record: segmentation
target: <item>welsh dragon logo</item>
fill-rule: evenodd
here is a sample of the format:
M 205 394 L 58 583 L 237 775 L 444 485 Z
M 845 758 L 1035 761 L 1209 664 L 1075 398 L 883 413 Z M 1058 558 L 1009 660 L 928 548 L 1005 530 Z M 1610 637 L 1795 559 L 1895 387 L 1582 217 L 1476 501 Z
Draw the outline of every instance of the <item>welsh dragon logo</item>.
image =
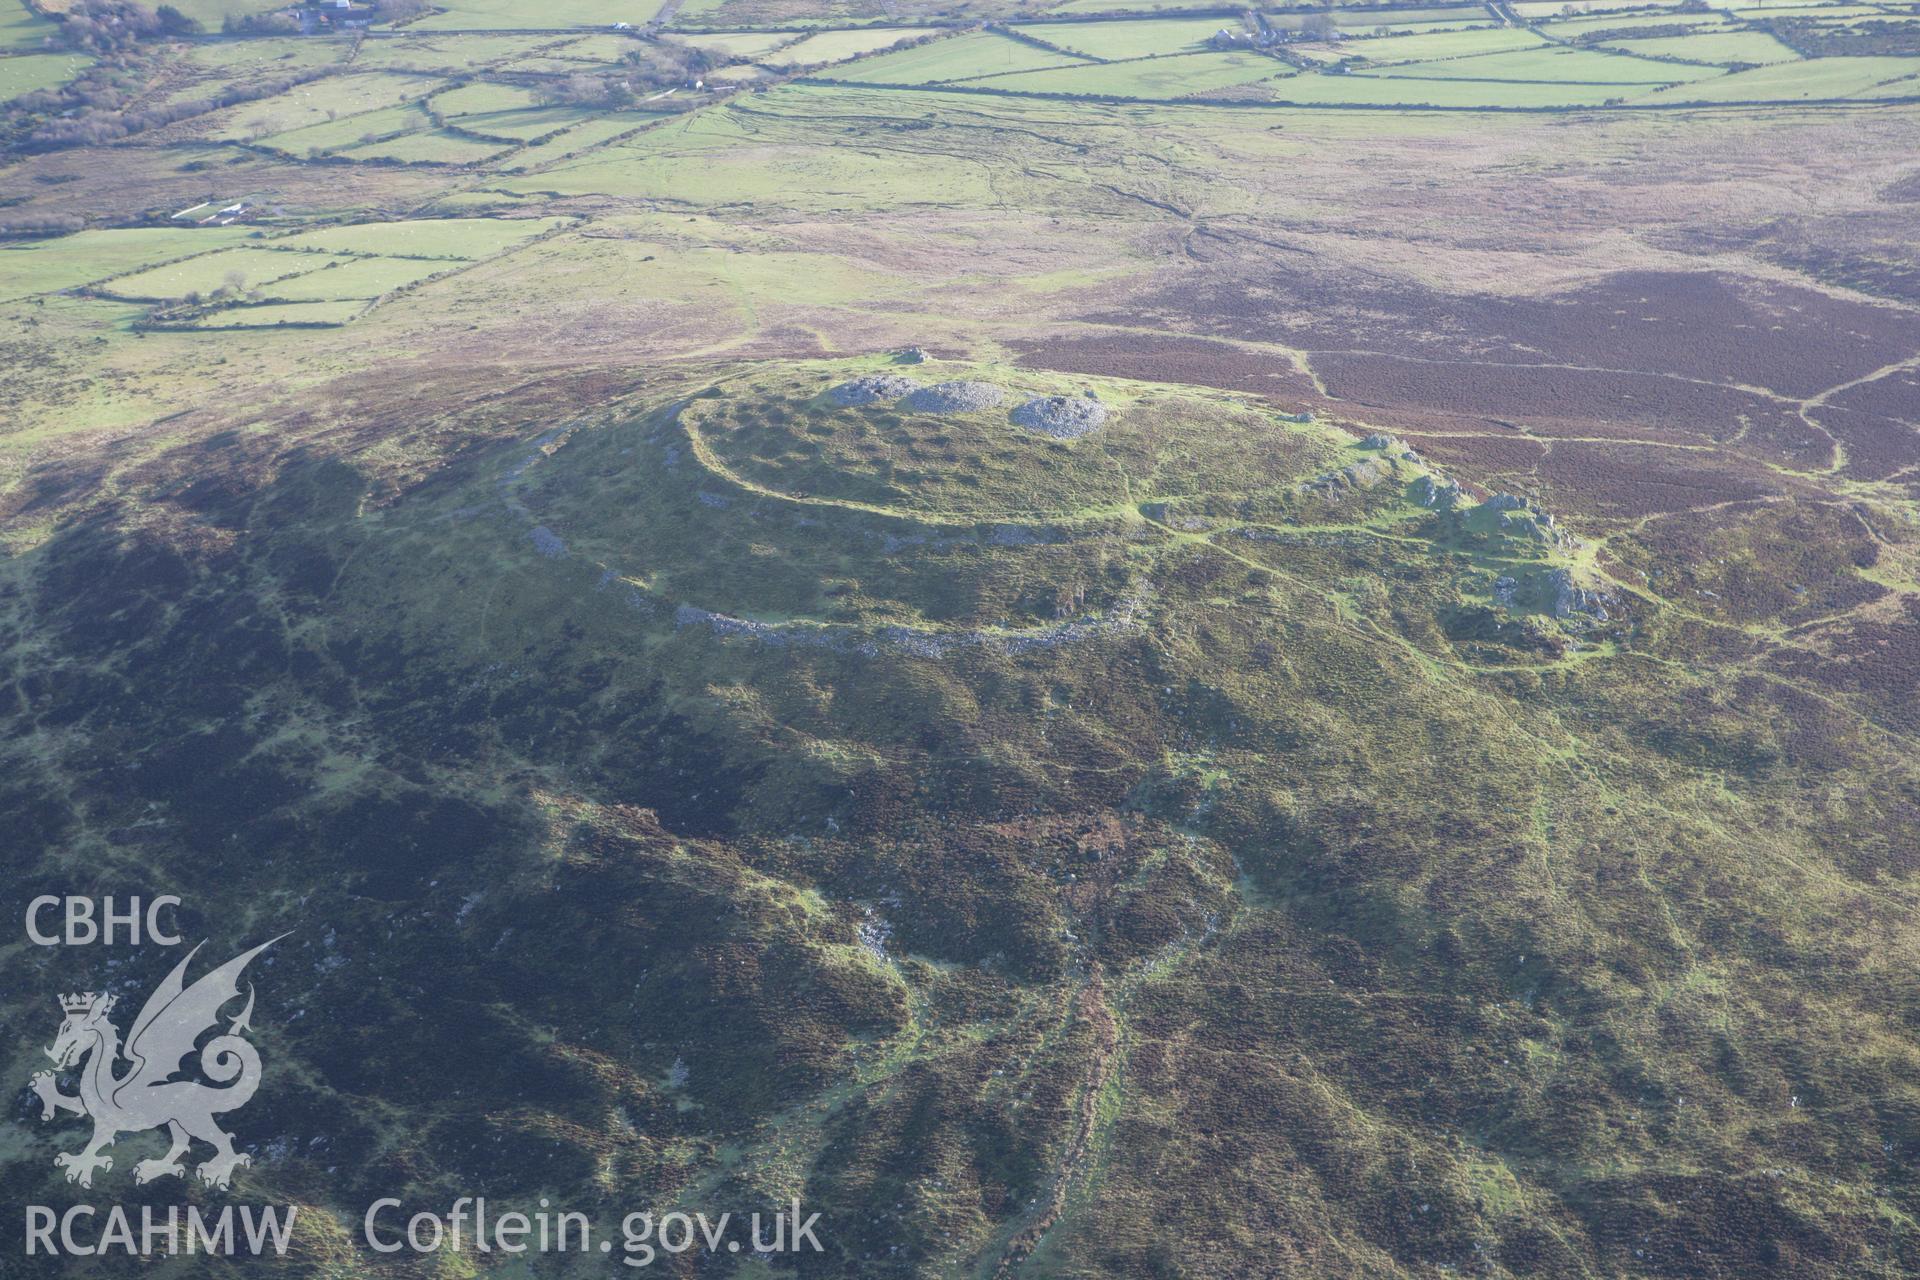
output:
M 139 1161 L 133 1170 L 136 1183 L 186 1174 L 181 1160 L 195 1138 L 214 1147 L 216 1153 L 196 1168 L 200 1180 L 214 1187 L 227 1188 L 234 1169 L 252 1162 L 249 1156 L 234 1151 L 232 1136 L 215 1124 L 214 1116 L 239 1109 L 253 1097 L 262 1075 L 258 1052 L 240 1033 L 249 1031 L 254 996 L 249 983 L 246 1004 L 224 1033 L 211 1038 L 199 1051 L 200 1072 L 215 1084 L 176 1078 L 204 1032 L 217 1028 L 221 1008 L 239 995 L 238 981 L 246 965 L 278 938 L 240 955 L 186 987 L 183 976 L 198 946 L 158 985 L 134 1020 L 124 1048 L 109 1015 L 117 1001 L 113 995 L 89 992 L 60 997 L 65 1019 L 47 1054 L 61 1071 L 78 1065 L 79 1095 L 62 1094 L 53 1071 L 39 1071 L 30 1084 L 43 1103 L 43 1121 L 63 1111 L 92 1118 L 95 1132 L 83 1150 L 54 1157 L 69 1181 L 90 1188 L 95 1169 L 111 1171 L 113 1159 L 100 1153 L 123 1133 L 166 1127 L 172 1146 L 163 1158 Z M 123 1057 L 128 1064 L 124 1073 L 117 1070 Z

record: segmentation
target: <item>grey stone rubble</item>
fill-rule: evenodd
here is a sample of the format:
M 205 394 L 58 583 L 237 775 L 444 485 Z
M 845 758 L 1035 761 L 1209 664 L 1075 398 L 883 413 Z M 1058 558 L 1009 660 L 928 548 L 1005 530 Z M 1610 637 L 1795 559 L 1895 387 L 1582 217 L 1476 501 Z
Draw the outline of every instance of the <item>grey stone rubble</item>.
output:
M 889 960 L 888 949 L 892 936 L 892 927 L 886 920 L 869 910 L 867 917 L 856 926 L 859 944 L 876 959 L 885 962 Z
M 1570 569 L 1556 568 L 1547 575 L 1547 585 L 1553 597 L 1552 610 L 1556 618 L 1567 619 L 1576 614 L 1582 614 L 1604 622 L 1609 616 L 1605 606 L 1612 598 L 1604 591 L 1580 587 L 1576 584 Z
M 595 587 L 596 591 L 607 591 L 618 585 L 620 596 L 628 606 L 645 615 L 650 615 L 657 611 L 654 601 L 637 587 L 620 582 L 618 574 L 612 568 L 603 568 Z
M 1005 398 L 1005 391 L 996 384 L 976 381 L 949 381 L 920 388 L 901 401 L 901 407 L 914 412 L 948 413 L 971 412 L 997 407 Z
M 1506 513 L 1501 515 L 1499 523 L 1503 532 L 1522 534 L 1544 542 L 1553 543 L 1565 542 L 1565 537 L 1557 529 L 1554 517 L 1545 513 Z
M 1394 455 L 1403 460 L 1414 462 L 1420 461 L 1420 455 L 1403 441 L 1387 433 L 1377 432 L 1366 436 L 1361 443 L 1362 448 L 1377 449 Z
M 1302 489 L 1338 499 L 1342 492 L 1357 489 L 1370 489 L 1392 473 L 1394 464 L 1390 461 L 1379 458 L 1368 458 L 1348 465 L 1336 471 L 1324 474 L 1304 483 Z
M 1529 575 L 1530 582 L 1536 584 L 1528 593 L 1531 598 L 1544 601 L 1555 618 L 1565 622 L 1578 616 L 1604 622 L 1609 618 L 1607 607 L 1613 597 L 1603 590 L 1578 586 L 1571 570 L 1558 566 L 1541 575 Z M 1512 575 L 1502 575 L 1493 582 L 1491 592 L 1494 605 L 1510 609 L 1516 607 L 1522 583 Z
M 1527 498 L 1509 494 L 1496 494 L 1482 502 L 1478 509 L 1498 514 L 1497 526 L 1504 533 L 1527 536 L 1551 545 L 1572 546 L 1576 541 L 1558 529 L 1554 515 L 1538 510 Z
M 721 636 L 745 636 L 759 639 L 775 646 L 796 645 L 807 647 L 843 648 L 839 638 L 825 627 L 767 623 L 730 616 L 683 604 L 674 610 L 674 623 L 677 628 L 704 626 Z
M 497 483 L 498 495 L 511 512 L 523 518 L 531 519 L 530 513 L 514 490 L 515 484 L 533 466 L 550 456 L 552 446 L 571 436 L 571 428 L 554 428 L 527 442 L 527 452 L 504 472 Z
M 1450 510 L 1458 504 L 1464 494 L 1460 485 L 1451 479 L 1437 478 L 1432 475 L 1423 475 L 1416 481 L 1413 490 L 1414 499 L 1424 506 L 1441 510 Z
M 1147 593 L 1142 587 L 1105 612 L 1024 631 L 997 632 L 979 628 L 948 632 L 903 626 L 887 626 L 863 640 L 853 628 L 831 624 L 773 624 L 738 618 L 686 605 L 678 606 L 674 615 L 676 627 L 705 626 L 719 636 L 750 638 L 773 647 L 792 645 L 830 649 L 873 657 L 889 651 L 936 659 L 965 648 L 993 648 L 1010 655 L 1054 647 L 1135 627 Z
M 1056 439 L 1072 439 L 1081 437 L 1099 428 L 1108 416 L 1108 408 L 1096 399 L 1085 396 L 1055 396 L 1035 396 L 1011 412 L 1011 419 L 1015 424 Z
M 896 400 L 919 389 L 921 384 L 913 379 L 898 374 L 878 374 L 859 377 L 831 388 L 828 394 L 835 404 L 846 406 L 862 406 L 884 401 Z

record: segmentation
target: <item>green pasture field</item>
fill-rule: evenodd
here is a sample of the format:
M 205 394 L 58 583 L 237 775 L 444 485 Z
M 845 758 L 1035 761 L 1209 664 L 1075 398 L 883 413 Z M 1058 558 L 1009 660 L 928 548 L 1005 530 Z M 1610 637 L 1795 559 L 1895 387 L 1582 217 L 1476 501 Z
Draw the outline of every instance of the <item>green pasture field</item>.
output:
M 1333 104 L 1461 108 L 1539 108 L 1593 106 L 1628 94 L 1633 87 L 1614 84 L 1576 84 L 1481 82 L 1452 79 L 1418 79 L 1402 74 L 1356 72 L 1345 75 L 1303 74 L 1274 85 L 1275 96 L 1282 101 L 1306 105 Z
M 381 257 L 335 257 L 315 270 L 262 287 L 269 298 L 292 302 L 331 300 L 373 299 L 389 291 L 456 267 L 458 263 Z
M 6 51 L 39 49 L 56 31 L 56 24 L 28 9 L 22 0 L 0 0 L 0 50 Z
M 348 73 L 313 81 L 271 98 L 236 105 L 218 114 L 219 123 L 211 136 L 228 139 L 269 136 L 425 97 L 438 81 L 412 75 Z
M 683 0 L 670 25 L 676 31 L 683 27 L 720 26 L 734 28 L 751 25 L 745 18 L 735 21 L 725 21 L 717 11 L 724 7 L 724 0 Z M 780 25 L 811 25 L 804 23 L 784 23 Z
M 593 65 L 550 54 L 538 54 L 501 65 L 494 69 L 517 74 L 571 75 L 594 70 Z
M 355 299 L 239 306 L 218 309 L 194 320 L 187 326 L 195 329 L 270 328 L 286 325 L 345 325 L 368 306 L 367 301 Z
M 549 50 L 552 56 L 582 62 L 599 64 L 619 62 L 631 54 L 645 50 L 646 45 L 635 36 L 608 32 L 598 32 L 569 39 Z
M 1888 57 L 1851 57 L 1808 60 L 1767 66 L 1662 90 L 1633 100 L 1650 104 L 1680 103 L 1791 102 L 1795 100 L 1841 98 L 1870 95 L 1877 86 L 1920 72 L 1920 60 Z
M 254 234 L 249 228 L 151 228 L 83 231 L 67 236 L 0 247 L 0 301 L 8 301 L 60 291 L 139 271 L 160 263 L 231 246 Z
M 230 277 L 237 276 L 242 292 L 326 265 L 324 256 L 282 252 L 262 247 L 237 247 L 214 252 L 182 261 L 108 279 L 97 286 L 101 291 L 120 298 L 161 300 L 181 298 L 191 293 L 209 294 L 228 285 Z
M 265 13 L 283 5 L 276 5 L 273 0 L 172 0 L 173 6 L 186 16 L 200 23 L 207 32 L 219 32 L 226 18 L 251 16 Z
M 1051 53 L 1003 36 L 981 33 L 940 40 L 909 50 L 862 61 L 830 77 L 873 83 L 926 84 L 1062 66 L 1077 61 L 1069 55 Z
M 1849 96 L 1862 99 L 1901 97 L 1920 97 L 1920 67 L 1914 67 L 1909 72 L 1878 82 Z M 1913 59 L 1900 60 L 1913 66 Z
M 1677 0 L 1671 5 L 1649 3 L 1645 0 L 1570 0 L 1576 15 L 1601 14 L 1616 10 L 1670 9 L 1677 17 L 1686 18 L 1692 17 L 1679 8 Z M 1511 7 L 1520 18 L 1533 20 L 1558 18 L 1567 6 L 1564 0 L 1517 0 Z
M 1458 31 L 1422 33 L 1352 41 L 1338 46 L 1343 54 L 1360 56 L 1373 63 L 1427 61 L 1543 47 L 1547 42 L 1533 32 L 1509 28 L 1484 28 Z
M 666 26 L 672 31 L 823 28 L 846 29 L 858 26 L 916 26 L 943 19 L 956 19 L 965 23 L 985 16 L 1010 16 L 984 14 L 945 0 L 684 0 Z M 1010 11 L 1020 0 L 989 0 L 995 7 Z M 1030 0 L 1026 7 L 1045 8 L 1045 0 Z
M 646 131 L 615 145 L 503 184 L 508 189 L 679 200 L 690 163 L 700 169 L 703 198 L 713 203 L 773 204 L 812 211 L 950 204 L 992 198 L 992 175 L 984 164 L 954 164 L 950 158 L 891 149 L 866 153 L 820 141 L 783 141 L 741 146 L 742 130 L 727 108 L 675 120 L 673 127 Z M 841 92 L 824 85 L 777 89 L 781 108 L 818 104 L 820 110 L 845 108 Z M 874 109 L 897 112 L 914 99 L 890 92 Z
M 421 219 L 392 222 L 375 222 L 325 228 L 276 239 L 277 247 L 372 255 L 453 260 L 482 258 L 506 250 L 568 220 L 552 217 L 529 219 Z
M 503 172 L 521 172 L 550 164 L 639 128 L 658 118 L 642 113 L 617 113 L 592 117 L 553 138 L 518 151 L 503 164 Z
M 1647 4 L 1647 0 L 1572 0 L 1572 17 L 1585 17 L 1591 13 L 1611 13 L 1624 10 L 1667 12 L 1681 19 L 1693 18 L 1693 13 L 1684 12 L 1676 0 L 1671 4 Z M 1558 0 L 1515 0 L 1513 11 L 1525 19 L 1559 19 L 1567 7 Z
M 1334 25 L 1343 30 L 1370 31 L 1377 26 L 1400 27 L 1434 27 L 1450 25 L 1477 24 L 1493 25 L 1494 19 L 1483 5 L 1452 5 L 1444 6 L 1373 9 L 1341 6 L 1330 10 Z M 1265 15 L 1268 23 L 1277 27 L 1298 28 L 1308 16 L 1296 11 L 1285 12 L 1270 12 Z
M 268 77 L 309 67 L 344 62 L 353 52 L 353 44 L 343 37 L 313 36 L 199 42 L 182 47 L 181 56 L 187 64 L 197 69 L 229 75 L 260 75 Z
M 429 104 L 434 111 L 447 118 L 473 114 L 507 112 L 540 105 L 540 97 L 534 90 L 522 86 L 490 83 L 470 83 L 432 96 Z
M 1697 62 L 1724 65 L 1735 63 L 1767 64 L 1794 61 L 1799 55 L 1767 33 L 1756 31 L 1730 31 L 1661 38 L 1621 40 L 1604 46 L 1637 54 L 1681 58 Z
M 409 24 L 407 30 L 518 30 L 609 27 L 622 21 L 636 28 L 651 20 L 660 6 L 655 0 L 546 0 L 534 7 L 518 0 L 442 0 L 436 12 Z
M 806 38 L 801 33 L 785 31 L 773 32 L 738 31 L 709 33 L 675 33 L 667 38 L 669 43 L 677 43 L 704 50 L 745 58 L 758 57 L 782 46 Z
M 93 59 L 82 55 L 67 53 L 27 53 L 0 57 L 0 101 L 10 100 L 39 90 L 55 88 L 77 77 L 93 65 Z
M 1829 16 L 1836 17 L 1886 15 L 1890 12 L 1896 13 L 1911 6 L 1846 3 L 1823 4 L 1807 3 L 1803 0 L 1783 0 L 1778 4 L 1742 2 L 1738 0 L 1731 0 L 1725 6 L 1730 14 L 1737 17 Z
M 1233 31 L 1245 30 L 1241 21 L 1212 18 L 1171 18 L 1155 20 L 1096 22 L 1064 24 L 1031 24 L 1015 28 L 1022 33 L 1071 51 L 1106 60 L 1117 60 L 1196 51 L 1223 26 Z
M 1728 19 L 1723 11 L 1702 13 L 1621 14 L 1545 20 L 1538 23 L 1539 29 L 1553 37 L 1571 39 L 1592 31 L 1631 30 L 1641 28 L 1689 27 L 1704 31 L 1727 27 Z
M 1498 25 L 1489 11 L 1482 6 L 1444 6 L 1431 8 L 1365 10 L 1336 8 L 1330 12 L 1335 27 L 1351 39 L 1382 38 L 1375 33 L 1389 35 L 1417 35 L 1478 28 L 1490 28 Z M 1267 25 L 1284 30 L 1300 30 L 1311 15 L 1299 12 L 1266 14 Z M 1338 44 L 1329 44 L 1298 51 L 1322 57 L 1325 50 L 1339 49 Z
M 432 122 L 419 103 L 407 103 L 325 121 L 261 139 L 261 143 L 297 155 L 302 155 L 313 149 L 331 151 L 359 144 L 368 137 L 381 137 L 430 128 Z
M 461 129 L 484 135 L 518 141 L 542 138 L 593 118 L 593 112 L 583 108 L 559 106 L 550 106 L 516 110 L 478 113 L 460 116 L 449 121 Z
M 487 189 L 453 191 L 433 201 L 420 212 L 434 216 L 488 216 L 512 210 L 537 208 L 547 203 L 548 197 L 543 194 L 524 195 Z
M 935 28 L 882 27 L 869 29 L 825 31 L 773 52 L 757 60 L 771 66 L 789 66 L 833 63 L 887 48 L 901 40 L 917 38 L 935 32 Z
M 1399 66 L 1392 71 L 1396 77 L 1426 79 L 1471 79 L 1565 83 L 1659 85 L 1716 75 L 1715 68 L 1651 61 L 1626 55 L 1557 47 Z
M 1884 23 L 1891 27 L 1909 32 L 1920 30 L 1920 13 L 1904 13 L 1893 16 L 1883 14 L 1853 15 L 1813 20 L 1820 29 L 1831 31 L 1843 30 L 1869 23 L 1879 24 Z
M 1221 29 L 1243 34 L 1247 27 L 1240 19 L 1217 17 L 1150 17 L 1143 19 L 1105 23 L 1032 23 L 1017 30 L 1080 54 L 1116 61 L 1127 58 L 1155 58 L 1164 54 L 1191 54 L 1208 47 L 1207 41 Z
M 545 49 L 562 45 L 564 38 L 551 35 L 491 35 L 415 34 L 411 24 L 403 36 L 371 37 L 362 42 L 353 62 L 356 68 L 375 70 L 402 70 L 467 72 L 524 58 Z
M 339 154 L 361 160 L 384 159 L 412 163 L 426 163 L 456 165 L 479 164 L 500 155 L 508 148 L 498 143 L 469 138 L 444 130 L 430 129 L 405 134 L 397 137 L 341 149 Z
M 980 83 L 980 87 L 1022 91 L 1155 99 L 1170 99 L 1292 75 L 1292 69 L 1275 59 L 1253 53 L 1230 51 L 1202 53 L 1103 65 L 1069 68 L 996 78 Z
M 1494 27 L 1499 25 L 1482 9 L 1478 16 L 1444 21 L 1420 22 L 1395 21 L 1379 22 L 1364 21 L 1358 15 L 1346 15 L 1343 23 L 1336 12 L 1335 26 L 1351 39 L 1357 39 L 1388 35 L 1410 35 Z M 1299 30 L 1307 19 L 1302 14 L 1283 14 L 1269 18 L 1269 25 L 1283 30 Z M 1323 50 L 1338 46 L 1323 45 L 1316 47 Z
M 1805 17 L 1835 20 L 1854 18 L 1875 18 L 1888 16 L 1888 10 L 1877 6 L 1856 4 L 1812 5 L 1789 3 L 1775 6 L 1761 5 L 1731 9 L 1726 12 L 1732 17 L 1743 19 L 1768 19 L 1788 17 Z
M 1070 0 L 1063 4 L 1048 6 L 1045 11 L 1050 15 L 1073 14 L 1094 14 L 1116 12 L 1144 12 L 1219 7 L 1194 0 Z
M 817 253 L 749 250 L 750 243 L 731 248 L 686 243 L 682 238 L 684 219 L 622 219 L 636 239 L 541 243 L 504 261 L 499 269 L 484 265 L 461 277 L 465 288 L 487 289 L 495 281 L 504 282 L 509 294 L 519 287 L 509 283 L 537 273 L 590 287 L 593 280 L 617 279 L 622 293 L 636 299 L 727 309 L 742 290 L 777 305 L 851 306 L 902 286 L 900 276 Z
M 1314 45 L 1302 44 L 1292 46 L 1288 51 L 1290 60 L 1310 66 L 1326 66 L 1347 61 L 1359 56 L 1356 52 L 1351 51 L 1346 43 L 1327 43 Z

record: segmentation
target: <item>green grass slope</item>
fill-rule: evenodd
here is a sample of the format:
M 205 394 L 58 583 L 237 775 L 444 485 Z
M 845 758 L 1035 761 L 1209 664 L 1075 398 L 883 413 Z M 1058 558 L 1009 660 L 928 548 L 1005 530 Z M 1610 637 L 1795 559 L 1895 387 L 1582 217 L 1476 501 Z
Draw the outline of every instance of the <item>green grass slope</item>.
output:
M 1915 547 L 1831 525 L 1848 554 L 1807 554 L 1813 508 L 1727 523 L 1708 557 L 1657 525 L 1630 551 L 1583 542 L 1529 503 L 1469 492 L 1395 438 L 1354 439 L 1231 393 L 959 363 L 740 364 L 517 430 L 400 489 L 338 458 L 292 456 L 246 485 L 191 474 L 191 453 L 155 462 L 167 518 L 82 520 L 4 567 L 6 809 L 36 849 L 12 892 L 184 890 L 189 931 L 238 917 L 289 937 L 262 989 L 270 1101 L 248 1117 L 276 1148 L 243 1183 L 353 1231 L 363 1195 L 557 1202 L 609 1218 L 638 1203 L 748 1212 L 798 1195 L 823 1215 L 823 1244 L 794 1275 L 1237 1275 L 1253 1249 L 1279 1273 L 1327 1276 L 1910 1274 L 1920 1093 L 1909 863 L 1920 833 L 1912 743 L 1753 663 L 1746 633 L 1806 620 L 1791 592 L 1721 617 L 1668 602 L 1677 566 L 1727 562 L 1844 605 L 1912 580 Z M 950 414 L 833 403 L 830 386 L 875 371 L 1000 386 L 1001 405 Z M 1091 392 L 1109 416 L 1077 440 L 1028 431 L 1009 415 L 1030 397 Z M 61 959 L 60 982 L 151 983 L 161 957 Z M 58 1194 L 39 1130 L 0 1177 L 14 1201 Z M 324 1224 L 306 1227 L 292 1255 L 302 1273 L 359 1274 Z M 1 952 L 9 991 L 44 988 L 45 952 Z M 9 1041 L 9 1072 L 31 1067 L 30 1041 Z

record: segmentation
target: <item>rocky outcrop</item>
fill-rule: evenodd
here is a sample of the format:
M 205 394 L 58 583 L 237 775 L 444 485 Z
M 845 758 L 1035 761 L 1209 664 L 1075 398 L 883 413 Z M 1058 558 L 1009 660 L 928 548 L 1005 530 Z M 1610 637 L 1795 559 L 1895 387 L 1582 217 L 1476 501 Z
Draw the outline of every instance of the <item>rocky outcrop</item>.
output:
M 1440 510 L 1453 510 L 1463 497 L 1463 491 L 1457 482 L 1430 474 L 1421 476 L 1414 484 L 1412 492 L 1415 500 L 1423 506 Z
M 1611 595 L 1603 590 L 1581 587 L 1576 583 L 1571 571 L 1565 568 L 1557 568 L 1550 571 L 1546 579 L 1549 606 L 1554 616 L 1563 620 L 1580 615 L 1604 622 L 1609 616 L 1606 606 L 1612 601 Z

